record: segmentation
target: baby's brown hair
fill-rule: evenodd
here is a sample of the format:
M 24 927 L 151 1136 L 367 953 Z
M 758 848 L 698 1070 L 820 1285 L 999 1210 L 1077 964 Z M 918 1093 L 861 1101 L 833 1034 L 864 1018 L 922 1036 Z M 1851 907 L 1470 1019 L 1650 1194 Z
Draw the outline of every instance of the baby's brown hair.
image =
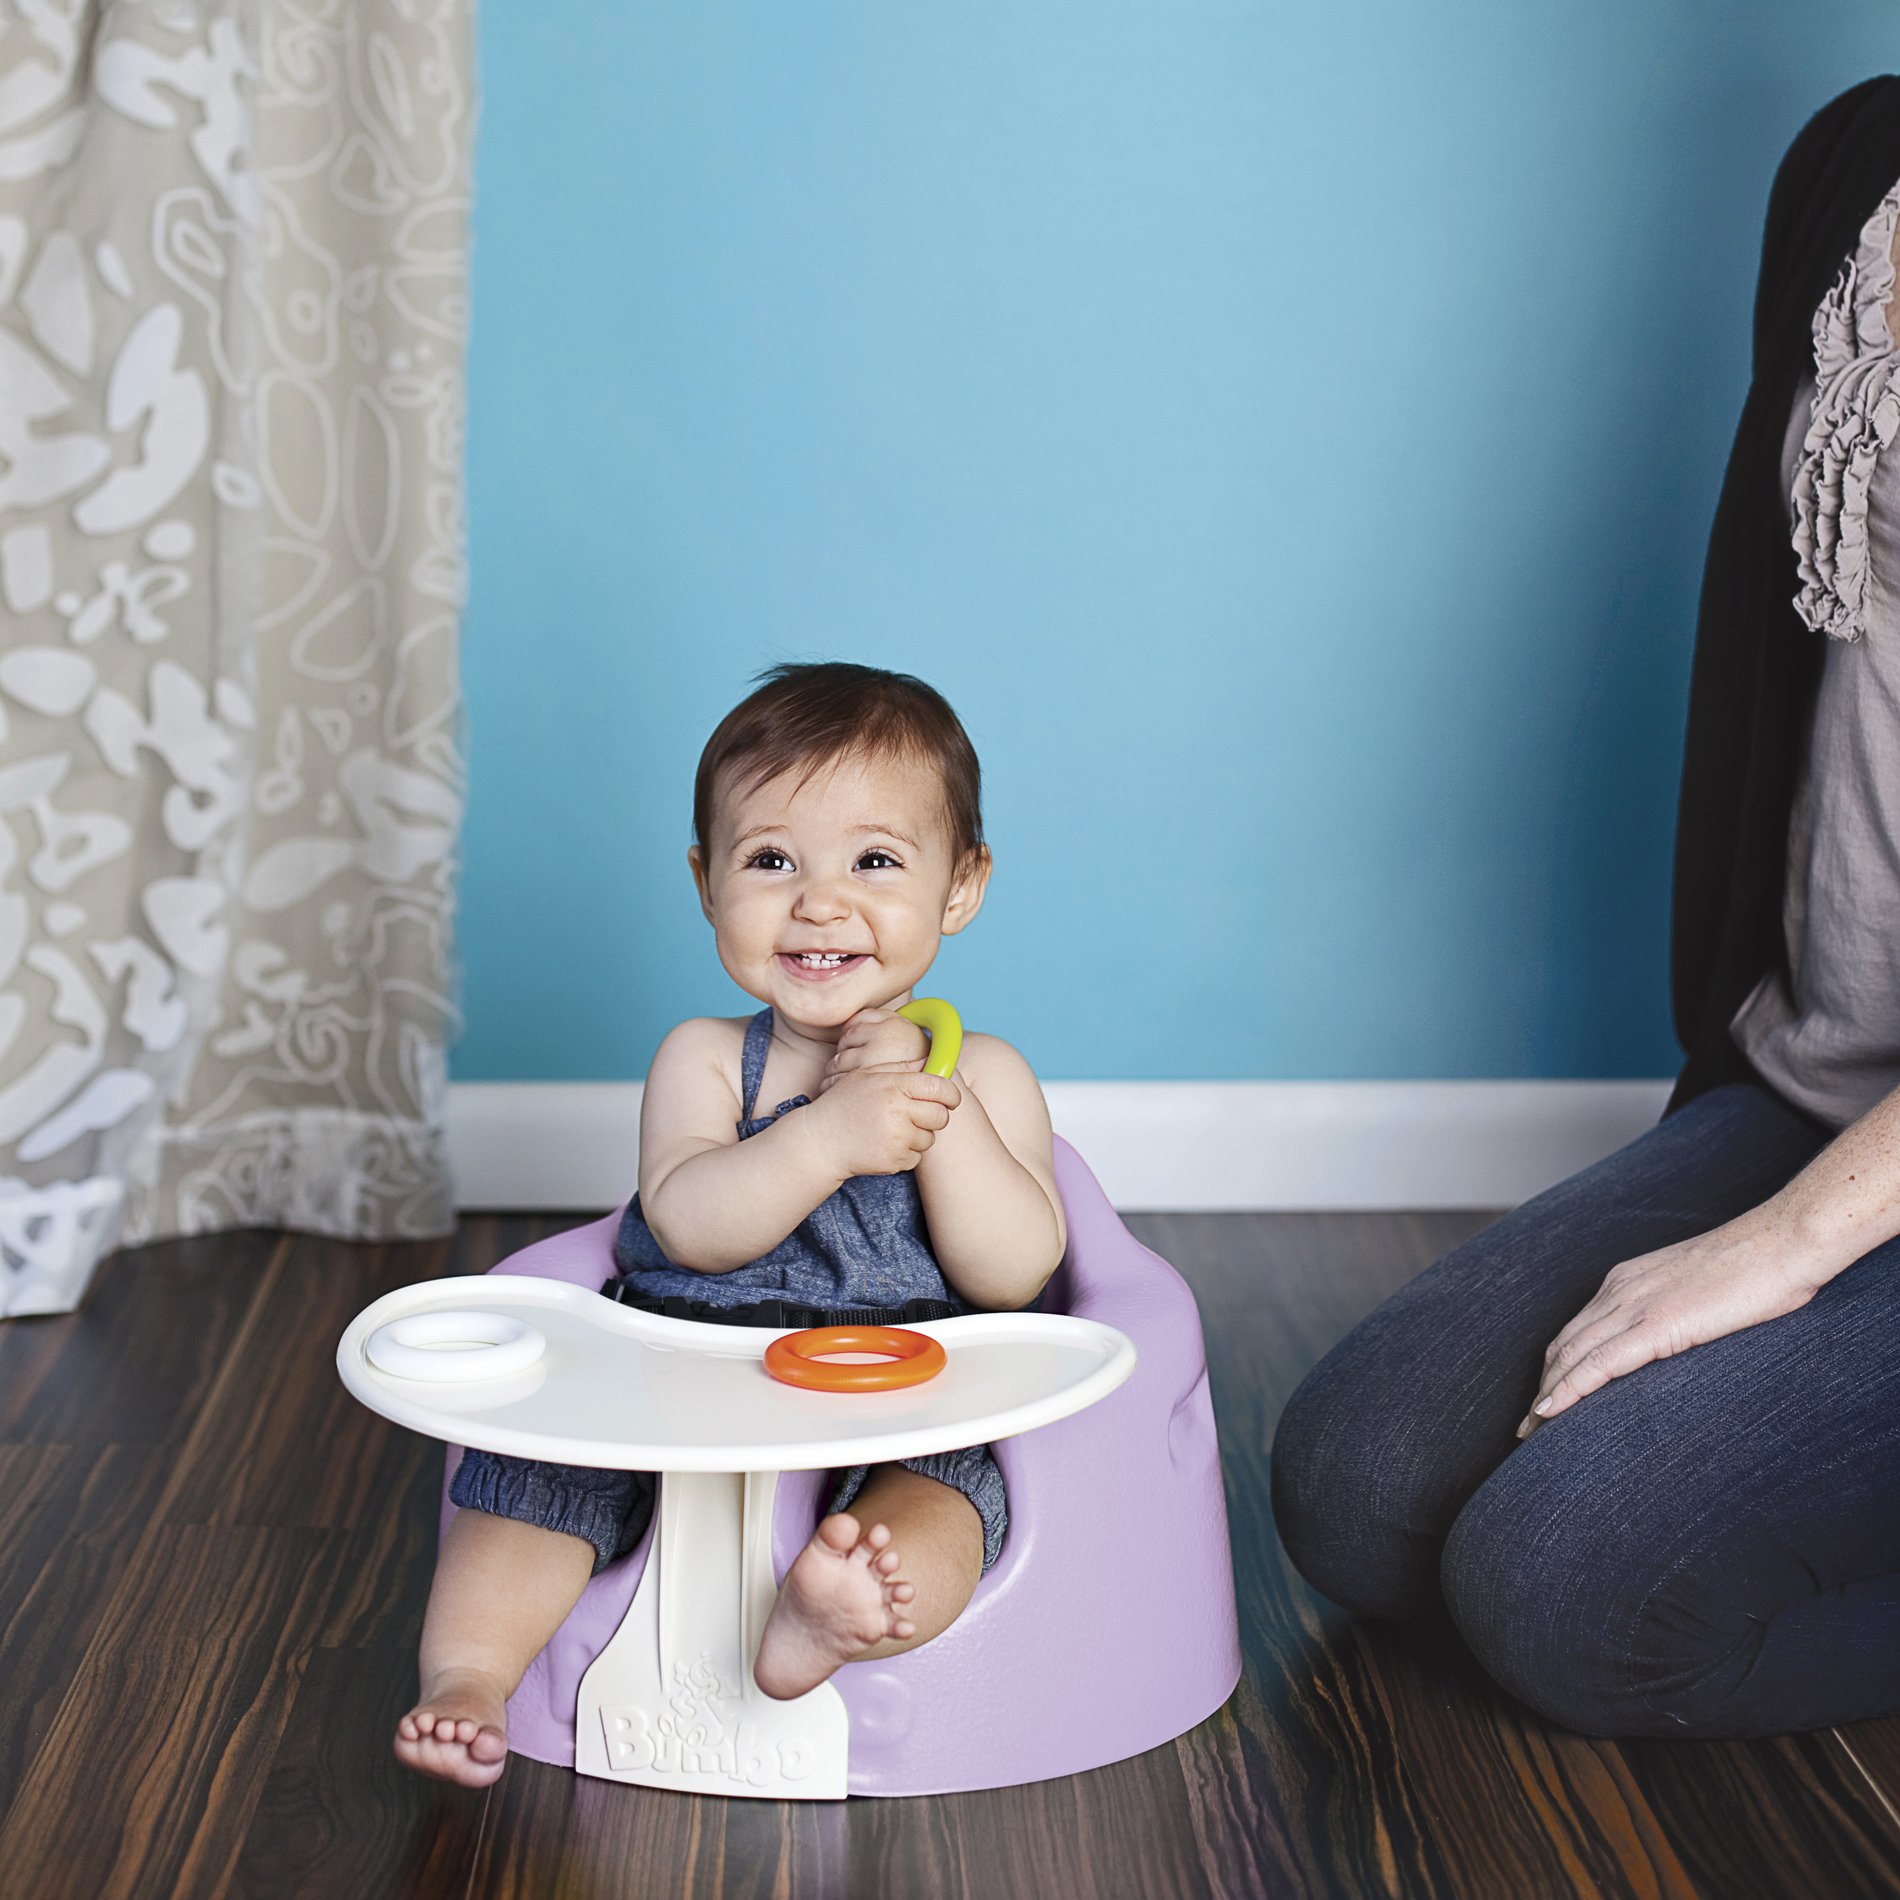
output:
M 736 789 L 750 791 L 788 770 L 805 767 L 800 783 L 847 755 L 893 761 L 913 757 L 936 768 L 943 788 L 945 822 L 957 871 L 984 847 L 980 803 L 980 767 L 974 748 L 953 709 L 933 688 L 912 675 L 846 662 L 784 662 L 754 676 L 758 688 L 723 718 L 703 749 L 695 779 L 692 832 L 703 854 L 709 850 L 715 795 L 720 775 L 729 769 L 742 774 Z

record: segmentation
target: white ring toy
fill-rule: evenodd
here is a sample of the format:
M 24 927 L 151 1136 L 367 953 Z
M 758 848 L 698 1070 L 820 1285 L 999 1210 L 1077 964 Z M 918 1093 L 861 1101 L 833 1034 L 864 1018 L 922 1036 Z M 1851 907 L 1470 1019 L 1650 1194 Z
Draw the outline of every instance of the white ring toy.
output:
M 391 1321 L 370 1334 L 363 1347 L 371 1363 L 384 1373 L 414 1380 L 444 1382 L 499 1378 L 522 1372 L 541 1358 L 546 1345 L 544 1334 L 520 1320 L 499 1313 L 456 1309 L 435 1309 Z

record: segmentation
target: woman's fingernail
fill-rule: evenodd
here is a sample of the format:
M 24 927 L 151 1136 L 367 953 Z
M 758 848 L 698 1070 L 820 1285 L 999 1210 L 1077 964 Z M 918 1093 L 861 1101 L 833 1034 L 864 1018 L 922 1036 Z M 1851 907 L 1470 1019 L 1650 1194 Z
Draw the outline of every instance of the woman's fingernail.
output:
M 1554 1396 L 1547 1396 L 1539 1401 L 1534 1405 L 1533 1410 L 1538 1416 L 1547 1416 L 1550 1412 L 1554 1403 Z

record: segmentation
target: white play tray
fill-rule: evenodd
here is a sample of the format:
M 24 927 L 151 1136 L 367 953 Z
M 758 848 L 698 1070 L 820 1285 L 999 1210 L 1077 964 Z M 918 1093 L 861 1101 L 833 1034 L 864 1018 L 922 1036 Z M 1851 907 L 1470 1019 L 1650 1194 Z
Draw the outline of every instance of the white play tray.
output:
M 392 1291 L 354 1319 L 338 1345 L 338 1368 L 347 1389 L 371 1410 L 422 1434 L 502 1454 L 599 1467 L 681 1472 L 730 1472 L 817 1469 L 911 1457 L 1009 1437 L 1071 1415 L 1112 1392 L 1133 1370 L 1136 1348 L 1115 1328 L 1069 1316 L 1025 1312 L 974 1315 L 912 1327 L 943 1341 L 949 1358 L 945 1370 L 924 1384 L 883 1393 L 826 1393 L 788 1386 L 772 1378 L 761 1363 L 772 1329 L 678 1321 L 623 1307 L 590 1289 L 536 1277 L 494 1273 L 430 1281 Z M 402 1330 L 462 1332 L 463 1339 L 515 1334 L 503 1344 L 414 1348 L 406 1362 L 428 1378 L 384 1370 L 369 1357 L 371 1339 L 390 1324 L 449 1312 L 492 1315 L 506 1324 L 458 1328 L 438 1320 Z M 538 1334 L 542 1349 L 521 1367 Z

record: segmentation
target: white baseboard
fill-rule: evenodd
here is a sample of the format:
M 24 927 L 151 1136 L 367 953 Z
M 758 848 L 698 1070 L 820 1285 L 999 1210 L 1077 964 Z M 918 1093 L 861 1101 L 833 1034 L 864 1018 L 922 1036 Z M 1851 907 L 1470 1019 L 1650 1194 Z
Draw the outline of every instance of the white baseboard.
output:
M 1668 1081 L 1227 1082 L 1055 1082 L 1044 1084 L 1056 1130 L 1078 1150 L 1117 1207 L 1160 1211 L 1493 1208 L 1515 1205 L 1621 1146 L 1656 1121 L 1669 1092 Z M 449 1087 L 447 1146 L 464 1208 L 602 1210 L 627 1199 L 636 1184 L 640 1083 L 462 1083 Z

